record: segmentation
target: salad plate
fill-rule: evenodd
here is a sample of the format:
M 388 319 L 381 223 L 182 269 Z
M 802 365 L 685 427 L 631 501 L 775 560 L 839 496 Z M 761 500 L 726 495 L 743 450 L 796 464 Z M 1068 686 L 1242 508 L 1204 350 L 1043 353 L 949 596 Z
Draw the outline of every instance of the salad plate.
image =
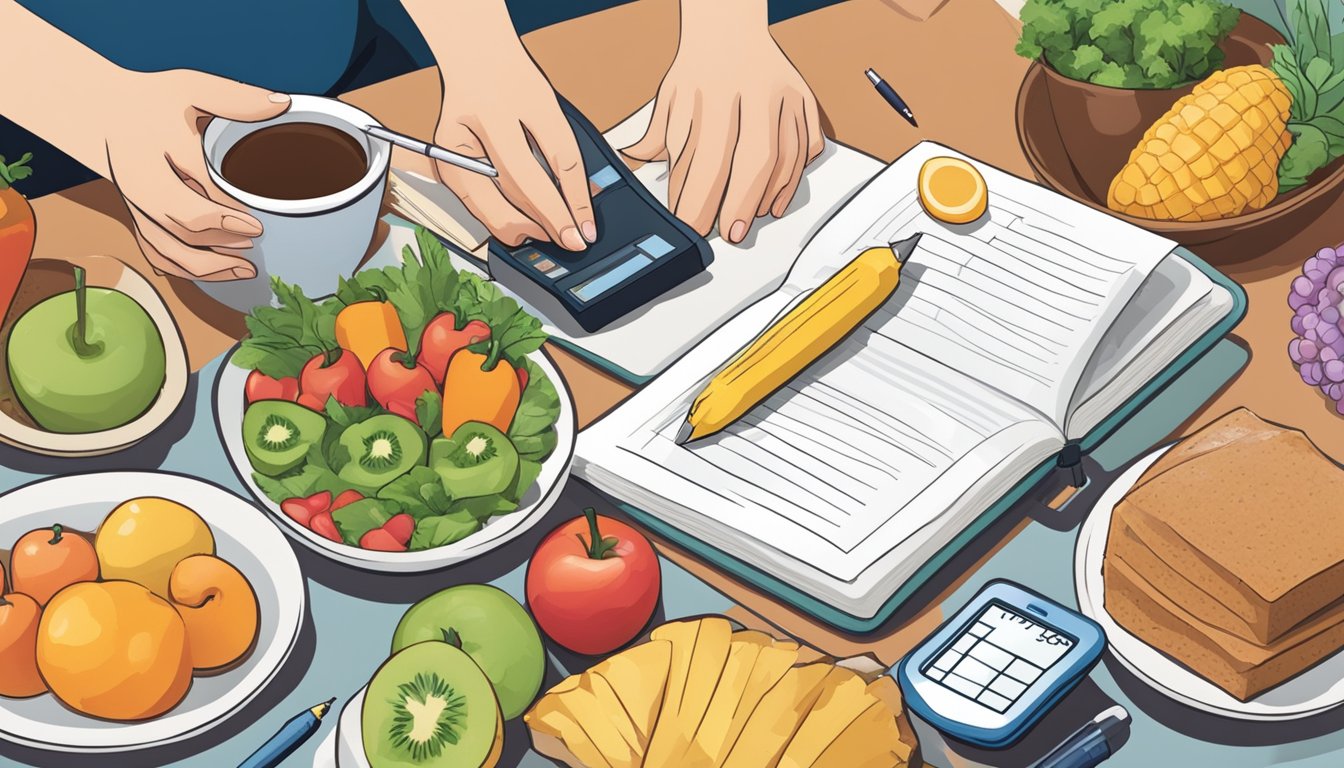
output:
M 210 527 L 216 555 L 234 566 L 250 584 L 256 598 L 259 618 L 254 646 L 239 662 L 220 673 L 194 676 L 182 702 L 155 718 L 128 722 L 106 720 L 69 709 L 48 693 L 28 698 L 0 698 L 0 739 L 43 750 L 79 753 L 114 753 L 163 745 L 193 737 L 230 719 L 273 680 L 297 644 L 306 606 L 306 586 L 293 550 L 284 537 L 246 501 L 216 485 L 194 478 L 162 472 L 111 472 L 64 476 L 35 482 L 0 495 L 0 546 L 7 547 L 27 532 L 59 524 L 71 530 L 95 531 L 112 510 L 131 498 L 157 497 L 188 505 Z
M 251 334 L 222 363 L 215 391 L 217 429 L 235 472 L 261 506 L 290 538 L 330 559 L 365 570 L 400 573 L 433 570 L 469 560 L 513 540 L 541 519 L 557 499 L 571 468 L 577 428 L 573 403 L 562 376 L 542 348 L 541 324 L 487 281 L 452 267 L 445 248 L 422 229 L 417 234 L 419 257 L 407 246 L 402 265 L 357 273 L 331 298 L 314 302 L 283 283 L 274 283 L 278 306 L 256 308 L 248 319 Z

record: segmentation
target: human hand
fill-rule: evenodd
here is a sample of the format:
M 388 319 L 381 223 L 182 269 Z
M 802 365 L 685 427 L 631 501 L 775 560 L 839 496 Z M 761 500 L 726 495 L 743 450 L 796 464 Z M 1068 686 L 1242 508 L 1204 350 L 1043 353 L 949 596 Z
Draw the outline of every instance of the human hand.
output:
M 805 166 L 821 153 L 824 141 L 816 100 L 807 84 L 771 38 L 764 24 L 745 32 L 740 25 L 718 24 L 684 28 L 678 54 L 661 84 L 649 128 L 643 138 L 623 153 L 641 161 L 668 160 L 669 170 L 668 208 L 703 236 L 712 229 L 717 214 L 720 235 L 733 244 L 743 241 L 756 216 L 782 216 L 796 193 Z
M 441 162 L 435 163 L 439 178 L 500 241 L 514 246 L 529 238 L 554 242 L 571 251 L 581 251 L 597 237 L 587 175 L 573 131 L 560 109 L 553 89 L 512 32 L 488 44 L 465 42 L 447 62 L 443 54 L 438 55 L 443 91 L 443 105 L 435 134 L 435 144 L 472 157 L 487 157 L 500 173 L 497 181 Z M 531 149 L 529 136 L 558 180 L 558 187 Z
M 212 116 L 248 122 L 268 119 L 287 111 L 290 97 L 195 71 L 175 70 L 155 73 L 126 72 L 115 94 L 115 108 L 134 119 L 109 119 L 102 124 L 109 175 L 127 202 L 141 249 L 152 266 L 163 273 L 193 280 L 220 281 L 254 277 L 257 269 L 241 255 L 263 231 L 261 223 L 215 185 L 208 176 L 201 135 Z

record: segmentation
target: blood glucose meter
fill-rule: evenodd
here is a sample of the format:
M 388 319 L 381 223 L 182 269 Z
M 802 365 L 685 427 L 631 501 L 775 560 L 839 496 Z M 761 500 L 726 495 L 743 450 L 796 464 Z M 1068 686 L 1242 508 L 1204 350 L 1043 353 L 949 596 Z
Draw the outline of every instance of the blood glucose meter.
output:
M 1090 671 L 1106 646 L 1104 631 L 1092 620 L 1034 592 L 1007 581 L 990 581 L 971 601 L 901 662 L 895 673 L 911 711 L 944 734 L 978 747 L 1003 748 L 1017 741 Z
M 519 277 L 535 286 L 531 293 L 537 289 L 554 300 L 586 330 L 592 333 L 649 302 L 704 270 L 712 261 L 713 253 L 705 239 L 674 216 L 645 189 L 593 125 L 562 97 L 559 105 L 573 128 L 588 177 L 599 239 L 581 252 L 573 252 L 549 242 L 533 241 L 511 248 L 492 239 L 489 245 L 490 271 L 493 278 L 517 290 Z

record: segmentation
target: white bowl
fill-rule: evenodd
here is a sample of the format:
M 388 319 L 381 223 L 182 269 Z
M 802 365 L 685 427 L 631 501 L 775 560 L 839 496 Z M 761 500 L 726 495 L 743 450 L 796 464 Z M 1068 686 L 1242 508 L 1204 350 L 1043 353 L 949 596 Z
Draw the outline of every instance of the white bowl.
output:
M 147 313 L 159 331 L 165 349 L 165 380 L 157 398 L 145 413 L 123 426 L 97 432 L 73 434 L 51 432 L 23 424 L 0 411 L 0 441 L 21 449 L 45 455 L 79 457 L 102 455 L 125 449 L 143 440 L 167 421 L 181 404 L 186 392 L 189 376 L 187 355 L 179 329 L 159 295 L 143 277 L 120 261 L 109 256 L 73 256 L 61 259 L 34 259 L 29 268 L 40 267 L 45 263 L 66 263 L 85 268 L 87 285 L 116 289 L 136 301 Z
M 1075 551 L 1075 579 L 1080 611 L 1101 625 L 1106 635 L 1110 651 L 1118 661 L 1139 679 L 1167 697 L 1200 711 L 1228 718 L 1252 721 L 1283 721 L 1309 717 L 1344 704 L 1344 652 L 1338 652 L 1293 678 L 1247 701 L 1241 701 L 1146 643 L 1119 625 L 1105 609 L 1102 570 L 1111 518 L 1115 507 L 1134 486 L 1146 470 L 1168 450 L 1169 446 L 1156 450 L 1139 460 L 1115 480 L 1103 494 L 1081 527 Z
M 66 476 L 35 482 L 0 496 L 0 543 L 7 547 L 28 531 L 58 523 L 77 530 L 94 531 L 117 505 L 131 498 L 153 496 L 179 501 L 194 510 L 212 528 L 218 556 L 233 564 L 249 581 L 258 599 L 260 618 L 258 638 L 252 651 L 239 666 L 221 674 L 195 677 L 185 699 L 169 712 L 149 721 L 126 723 L 98 719 L 68 709 L 49 693 L 26 699 L 0 698 L 0 739 L 52 752 L 101 753 L 128 751 L 180 741 L 225 722 L 264 689 L 287 660 L 299 636 L 306 603 L 306 587 L 295 554 L 283 536 L 252 505 L 216 485 L 185 476 L 159 472 L 114 472 Z
M 543 464 L 539 478 L 525 494 L 517 512 L 491 518 L 482 529 L 454 543 L 431 549 L 402 552 L 379 552 L 339 543 L 320 536 L 283 513 L 277 504 L 267 497 L 255 483 L 252 467 L 243 446 L 241 429 L 244 407 L 244 386 L 248 371 L 232 364 L 233 355 L 222 361 L 215 392 L 217 427 L 233 469 L 261 506 L 284 531 L 303 545 L 330 559 L 365 570 L 392 573 L 416 573 L 443 568 L 475 558 L 506 544 L 539 522 L 559 497 L 572 465 L 577 427 L 571 394 L 559 372 L 543 350 L 529 355 L 555 386 L 560 402 L 560 412 L 556 424 L 557 446 Z
M 361 128 L 380 125 L 371 115 L 340 101 L 314 96 L 294 95 L 288 112 L 270 120 L 248 123 L 217 118 L 211 121 L 202 137 L 210 180 L 245 206 L 263 225 L 263 234 L 254 240 L 254 247 L 243 254 L 257 267 L 257 277 L 245 280 L 200 282 L 201 289 L 223 304 L 244 312 L 272 301 L 270 277 L 279 277 L 288 283 L 298 285 L 310 297 L 324 297 L 335 292 L 340 277 L 353 274 L 365 256 L 374 235 L 384 195 L 391 154 L 390 143 L 368 136 Z M 315 123 L 335 128 L 352 137 L 363 148 L 369 165 L 359 182 L 340 192 L 308 200 L 282 200 L 263 197 L 238 188 L 222 176 L 218 170 L 225 155 L 240 139 L 264 127 L 297 122 Z

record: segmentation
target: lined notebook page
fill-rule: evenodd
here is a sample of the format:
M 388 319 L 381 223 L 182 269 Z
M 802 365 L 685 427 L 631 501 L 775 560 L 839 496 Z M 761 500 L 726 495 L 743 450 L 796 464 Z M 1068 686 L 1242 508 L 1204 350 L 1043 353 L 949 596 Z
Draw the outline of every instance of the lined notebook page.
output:
M 778 553 L 808 552 L 811 565 L 836 578 L 851 579 L 870 563 L 929 523 L 1023 446 L 1051 443 L 1055 451 L 1062 440 L 1036 413 L 965 377 L 952 374 L 884 335 L 880 322 L 873 321 L 742 420 L 713 437 L 678 447 L 673 439 L 704 379 L 677 381 L 675 368 L 590 430 L 582 456 L 640 488 L 640 496 L 673 500 L 691 516 L 681 524 L 694 531 L 701 510 Z M 682 371 L 695 367 L 699 354 L 722 359 L 731 349 L 709 350 L 705 343 L 684 360 Z M 708 524 L 698 533 L 713 537 Z M 611 447 L 598 451 L 588 449 L 599 444 Z
M 891 243 L 921 232 L 925 234 L 903 271 L 901 284 L 886 310 L 883 332 L 922 354 L 972 376 L 1043 413 L 1057 425 L 1063 426 L 1073 391 L 1101 337 L 1151 271 L 1175 244 L 927 141 L 913 149 L 876 178 L 809 243 L 790 276 L 788 286 L 806 292 L 834 272 L 836 262 L 844 263 L 869 247 Z M 915 191 L 918 172 L 925 159 L 937 155 L 956 155 L 977 164 L 991 191 L 989 212 L 970 225 L 946 225 L 925 214 Z

